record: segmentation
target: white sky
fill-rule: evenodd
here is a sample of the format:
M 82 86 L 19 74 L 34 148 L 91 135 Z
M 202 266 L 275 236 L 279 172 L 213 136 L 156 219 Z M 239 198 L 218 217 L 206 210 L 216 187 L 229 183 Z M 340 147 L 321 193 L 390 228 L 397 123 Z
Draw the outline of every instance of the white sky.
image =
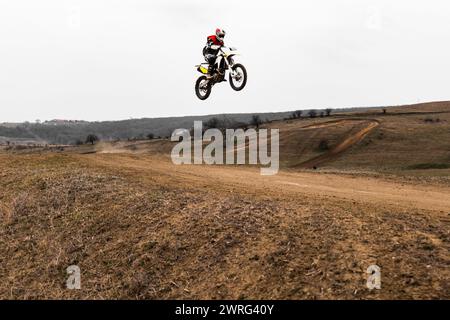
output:
M 450 65 L 450 2 L 445 0 L 339 0 L 216 1 L 205 0 L 0 0 L 0 122 L 58 118 L 69 119 L 103 120 L 199 114 L 267 111 L 316 108 L 403 104 L 421 101 L 450 99 L 449 85 Z M 216 86 L 207 102 L 198 100 L 194 92 L 194 82 L 199 75 L 193 66 L 204 61 L 201 52 L 207 36 L 220 26 L 227 31 L 226 44 L 237 47 L 243 55 L 240 60 L 248 69 L 249 78 L 247 86 L 242 92 L 234 92 L 226 82 Z

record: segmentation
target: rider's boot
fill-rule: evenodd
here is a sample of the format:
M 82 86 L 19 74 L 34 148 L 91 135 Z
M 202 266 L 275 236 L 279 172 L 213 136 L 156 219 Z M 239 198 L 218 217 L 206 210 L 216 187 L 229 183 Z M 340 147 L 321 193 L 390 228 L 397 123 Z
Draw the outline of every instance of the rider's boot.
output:
M 222 74 L 219 70 L 220 78 L 220 82 L 227 82 L 227 80 L 225 78 L 225 72 L 224 70 Z
M 208 73 L 209 77 L 213 77 L 214 75 L 214 65 L 210 64 L 208 68 Z

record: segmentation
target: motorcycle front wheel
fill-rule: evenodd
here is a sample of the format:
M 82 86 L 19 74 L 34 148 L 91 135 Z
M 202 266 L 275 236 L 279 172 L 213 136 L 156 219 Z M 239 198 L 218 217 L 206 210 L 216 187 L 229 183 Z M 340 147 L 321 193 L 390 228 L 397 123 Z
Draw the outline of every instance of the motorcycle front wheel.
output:
M 235 91 L 239 91 L 243 89 L 245 87 L 247 80 L 247 74 L 246 70 L 244 66 L 240 64 L 236 64 L 232 66 L 232 70 L 229 75 L 230 85 Z
M 195 91 L 197 96 L 200 100 L 206 100 L 209 96 L 211 92 L 211 86 L 209 83 L 209 81 L 206 76 L 202 76 L 197 79 L 195 87 Z

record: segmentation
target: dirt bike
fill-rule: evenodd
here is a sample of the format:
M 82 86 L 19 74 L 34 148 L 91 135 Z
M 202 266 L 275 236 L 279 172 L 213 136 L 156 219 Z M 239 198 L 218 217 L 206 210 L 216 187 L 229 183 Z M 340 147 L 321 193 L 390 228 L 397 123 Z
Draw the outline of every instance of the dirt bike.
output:
M 217 55 L 212 74 L 210 72 L 211 69 L 209 63 L 203 63 L 199 65 L 195 65 L 198 71 L 203 74 L 196 80 L 195 90 L 197 97 L 201 100 L 207 99 L 211 93 L 212 87 L 216 84 L 225 81 L 226 71 L 229 70 L 229 78 L 230 86 L 236 91 L 240 91 L 245 87 L 247 80 L 247 73 L 245 67 L 241 64 L 234 62 L 234 56 L 238 55 L 238 54 L 235 48 L 229 48 L 222 46 L 217 49 L 219 50 Z

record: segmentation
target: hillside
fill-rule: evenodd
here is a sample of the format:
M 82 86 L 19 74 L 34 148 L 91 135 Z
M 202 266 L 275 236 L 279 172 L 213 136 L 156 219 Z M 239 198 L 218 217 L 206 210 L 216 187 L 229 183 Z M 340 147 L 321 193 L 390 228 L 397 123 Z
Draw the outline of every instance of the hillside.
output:
M 323 118 L 275 121 L 265 125 L 280 130 L 281 171 L 276 176 L 261 176 L 255 166 L 172 165 L 170 151 L 174 143 L 166 139 L 134 141 L 104 142 L 94 145 L 46 148 L 3 148 L 0 153 L 0 247 L 0 298 L 155 299 L 450 299 L 450 259 L 450 102 L 398 107 L 384 114 L 378 110 L 355 111 Z M 75 263 L 82 271 L 82 290 L 72 291 L 65 289 L 66 267 Z M 382 289 L 369 291 L 366 286 L 367 267 L 373 263 L 381 267 Z M 327 148 L 319 148 L 322 141 L 327 141 Z
M 115 121 L 100 121 L 96 122 L 82 121 L 54 120 L 35 123 L 0 123 L 0 144 L 14 143 L 19 144 L 75 144 L 80 141 L 84 142 L 87 134 L 95 134 L 102 140 L 111 141 L 121 139 L 128 139 L 145 138 L 148 134 L 152 134 L 157 137 L 168 137 L 176 128 L 188 128 L 192 127 L 193 121 L 207 121 L 212 118 L 216 118 L 223 122 L 230 124 L 245 124 L 251 122 L 251 118 L 255 115 L 259 116 L 261 120 L 266 121 L 282 120 L 292 116 L 293 111 L 286 111 L 286 112 L 239 114 L 217 114 L 198 116 L 134 119 Z M 345 114 L 353 112 L 365 112 L 370 109 L 379 112 L 383 107 L 374 107 L 372 108 L 355 108 L 333 109 L 333 113 L 341 114 Z M 308 110 L 303 110 L 303 117 L 307 117 Z M 317 110 L 318 114 L 324 110 Z
M 344 116 L 339 114 L 328 118 L 320 118 L 312 120 L 290 120 L 283 124 L 277 122 L 271 123 L 270 127 L 280 127 L 281 137 L 281 149 L 280 154 L 281 160 L 285 167 L 301 167 L 315 157 L 324 156 L 326 160 L 316 164 L 319 168 L 333 168 L 342 170 L 365 169 L 380 171 L 386 171 L 417 169 L 450 169 L 450 103 L 444 102 L 392 108 L 385 114 L 369 111 L 361 113 L 351 113 Z M 337 155 L 333 156 L 336 148 L 346 143 L 350 143 L 351 148 L 345 149 Z M 327 141 L 328 150 L 320 150 L 320 141 Z M 358 138 L 354 141 L 347 141 L 353 138 Z
M 79 140 L 84 141 L 87 134 L 94 134 L 103 140 L 111 140 L 135 138 L 144 138 L 150 133 L 156 136 L 167 137 L 177 128 L 190 128 L 195 120 L 204 121 L 216 117 L 221 120 L 225 120 L 229 122 L 245 123 L 249 123 L 253 114 L 223 114 L 221 115 L 189 116 L 185 117 L 151 118 L 96 122 L 79 121 L 75 122 L 63 121 L 50 121 L 42 123 L 34 123 L 0 124 L 0 143 L 5 143 L 8 141 L 17 143 L 56 144 L 74 144 Z M 282 119 L 290 116 L 292 112 L 280 112 L 278 113 L 257 113 L 264 121 L 268 121 Z

